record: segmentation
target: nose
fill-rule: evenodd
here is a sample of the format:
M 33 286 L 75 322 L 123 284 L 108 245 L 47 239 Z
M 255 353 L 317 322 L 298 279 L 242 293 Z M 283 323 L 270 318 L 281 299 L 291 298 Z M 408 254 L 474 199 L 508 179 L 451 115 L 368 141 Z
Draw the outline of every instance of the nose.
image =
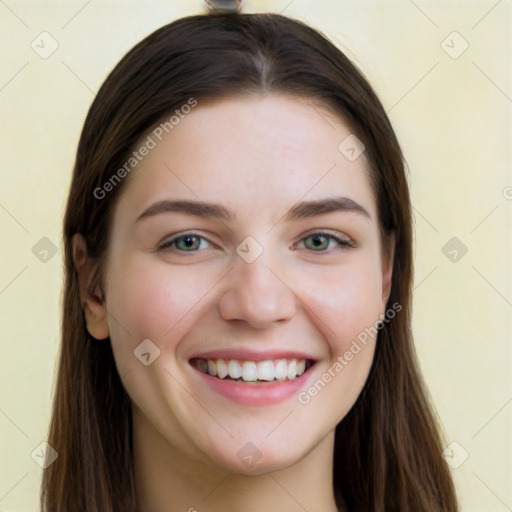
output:
M 293 292 L 276 263 L 268 260 L 264 253 L 251 263 L 248 263 L 236 254 L 233 270 L 227 276 L 228 280 L 225 285 L 219 304 L 220 315 L 224 320 L 231 321 L 237 320 L 242 321 L 254 328 L 259 329 L 267 328 L 278 322 L 282 322 L 292 318 L 296 309 L 296 298 Z

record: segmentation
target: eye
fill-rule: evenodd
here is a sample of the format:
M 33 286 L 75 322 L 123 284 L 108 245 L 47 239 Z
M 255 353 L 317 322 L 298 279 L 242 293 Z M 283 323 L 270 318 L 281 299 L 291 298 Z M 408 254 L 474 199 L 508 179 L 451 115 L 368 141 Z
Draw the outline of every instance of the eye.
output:
M 351 241 L 342 239 L 329 234 L 319 232 L 321 233 L 314 233 L 301 240 L 299 245 L 303 244 L 304 247 L 314 252 L 322 252 L 326 251 L 335 247 L 354 247 L 354 245 Z
M 158 249 L 164 249 L 173 248 L 179 251 L 184 252 L 196 252 L 201 249 L 205 249 L 211 246 L 210 242 L 203 237 L 192 233 L 186 233 L 167 240 L 160 245 Z

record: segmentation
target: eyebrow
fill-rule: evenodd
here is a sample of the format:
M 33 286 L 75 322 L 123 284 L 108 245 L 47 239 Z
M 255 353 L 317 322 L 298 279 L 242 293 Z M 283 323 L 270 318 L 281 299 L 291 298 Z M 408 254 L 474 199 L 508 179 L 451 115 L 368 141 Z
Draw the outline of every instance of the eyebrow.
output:
M 165 213 L 172 212 L 183 213 L 203 218 L 222 220 L 228 221 L 236 219 L 233 211 L 219 204 L 200 201 L 180 200 L 164 200 L 155 203 L 149 207 L 137 218 L 137 222 L 143 219 Z M 294 205 L 290 209 L 281 219 L 287 222 L 293 220 L 313 217 L 334 212 L 348 212 L 358 214 L 371 220 L 371 216 L 365 208 L 353 200 L 347 197 L 332 197 L 323 199 L 299 202 Z
M 210 218 L 222 220 L 233 220 L 235 216 L 233 212 L 223 206 L 218 204 L 199 201 L 181 200 L 164 200 L 155 203 L 148 208 L 137 218 L 137 222 L 142 219 L 169 212 L 175 212 L 188 214 L 204 218 Z
M 288 221 L 296 219 L 307 218 L 334 212 L 345 212 L 356 213 L 371 220 L 371 215 L 362 205 L 347 197 L 343 197 L 335 197 L 309 201 L 303 201 L 296 204 L 286 213 L 283 220 Z

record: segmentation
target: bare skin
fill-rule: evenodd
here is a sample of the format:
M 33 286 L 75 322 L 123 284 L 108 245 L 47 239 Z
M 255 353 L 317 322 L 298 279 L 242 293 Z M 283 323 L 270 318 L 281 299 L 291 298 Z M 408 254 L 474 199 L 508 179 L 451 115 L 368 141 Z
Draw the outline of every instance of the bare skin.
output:
M 298 98 L 272 95 L 258 98 L 239 98 L 198 106 L 149 152 L 131 175 L 116 207 L 105 269 L 104 294 L 99 300 L 82 293 L 89 332 L 100 341 L 110 337 L 119 373 L 133 404 L 135 482 L 142 512 L 266 512 L 270 510 L 335 512 L 336 508 L 332 487 L 332 458 L 335 427 L 353 405 L 366 381 L 376 345 L 372 337 L 340 367 L 338 363 L 364 329 L 375 325 L 385 312 L 391 276 L 391 259 L 382 254 L 375 201 L 368 177 L 364 155 L 350 162 L 337 148 L 352 131 L 339 119 L 321 107 Z M 315 363 L 301 378 L 302 386 L 291 395 L 274 403 L 254 405 L 225 397 L 208 384 L 212 380 L 190 362 L 208 350 L 244 350 L 261 353 L 301 352 Z M 189 201 L 221 205 L 231 215 L 219 218 L 171 208 L 149 208 L 163 201 Z M 302 202 L 327 200 L 341 197 L 336 209 L 320 212 L 317 206 L 294 216 L 290 210 Z M 133 354 L 143 340 L 152 340 L 145 353 L 160 354 L 147 366 Z M 85 267 L 83 240 L 75 238 L 75 262 L 79 271 Z M 248 263 L 236 249 L 248 236 L 255 240 L 240 246 L 256 258 Z M 311 386 L 323 378 L 324 386 L 310 393 Z

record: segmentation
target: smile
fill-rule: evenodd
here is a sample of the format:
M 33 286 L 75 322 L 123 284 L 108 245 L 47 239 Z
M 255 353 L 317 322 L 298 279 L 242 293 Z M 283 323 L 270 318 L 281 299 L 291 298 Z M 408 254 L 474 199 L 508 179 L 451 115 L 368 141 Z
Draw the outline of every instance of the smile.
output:
M 195 358 L 191 360 L 191 364 L 205 374 L 215 377 L 222 380 L 228 380 L 236 382 L 249 383 L 255 384 L 260 383 L 270 383 L 274 381 L 292 381 L 306 372 L 314 362 L 310 360 L 293 358 L 289 359 L 281 359 L 257 361 L 248 360 L 226 359 L 207 359 Z

